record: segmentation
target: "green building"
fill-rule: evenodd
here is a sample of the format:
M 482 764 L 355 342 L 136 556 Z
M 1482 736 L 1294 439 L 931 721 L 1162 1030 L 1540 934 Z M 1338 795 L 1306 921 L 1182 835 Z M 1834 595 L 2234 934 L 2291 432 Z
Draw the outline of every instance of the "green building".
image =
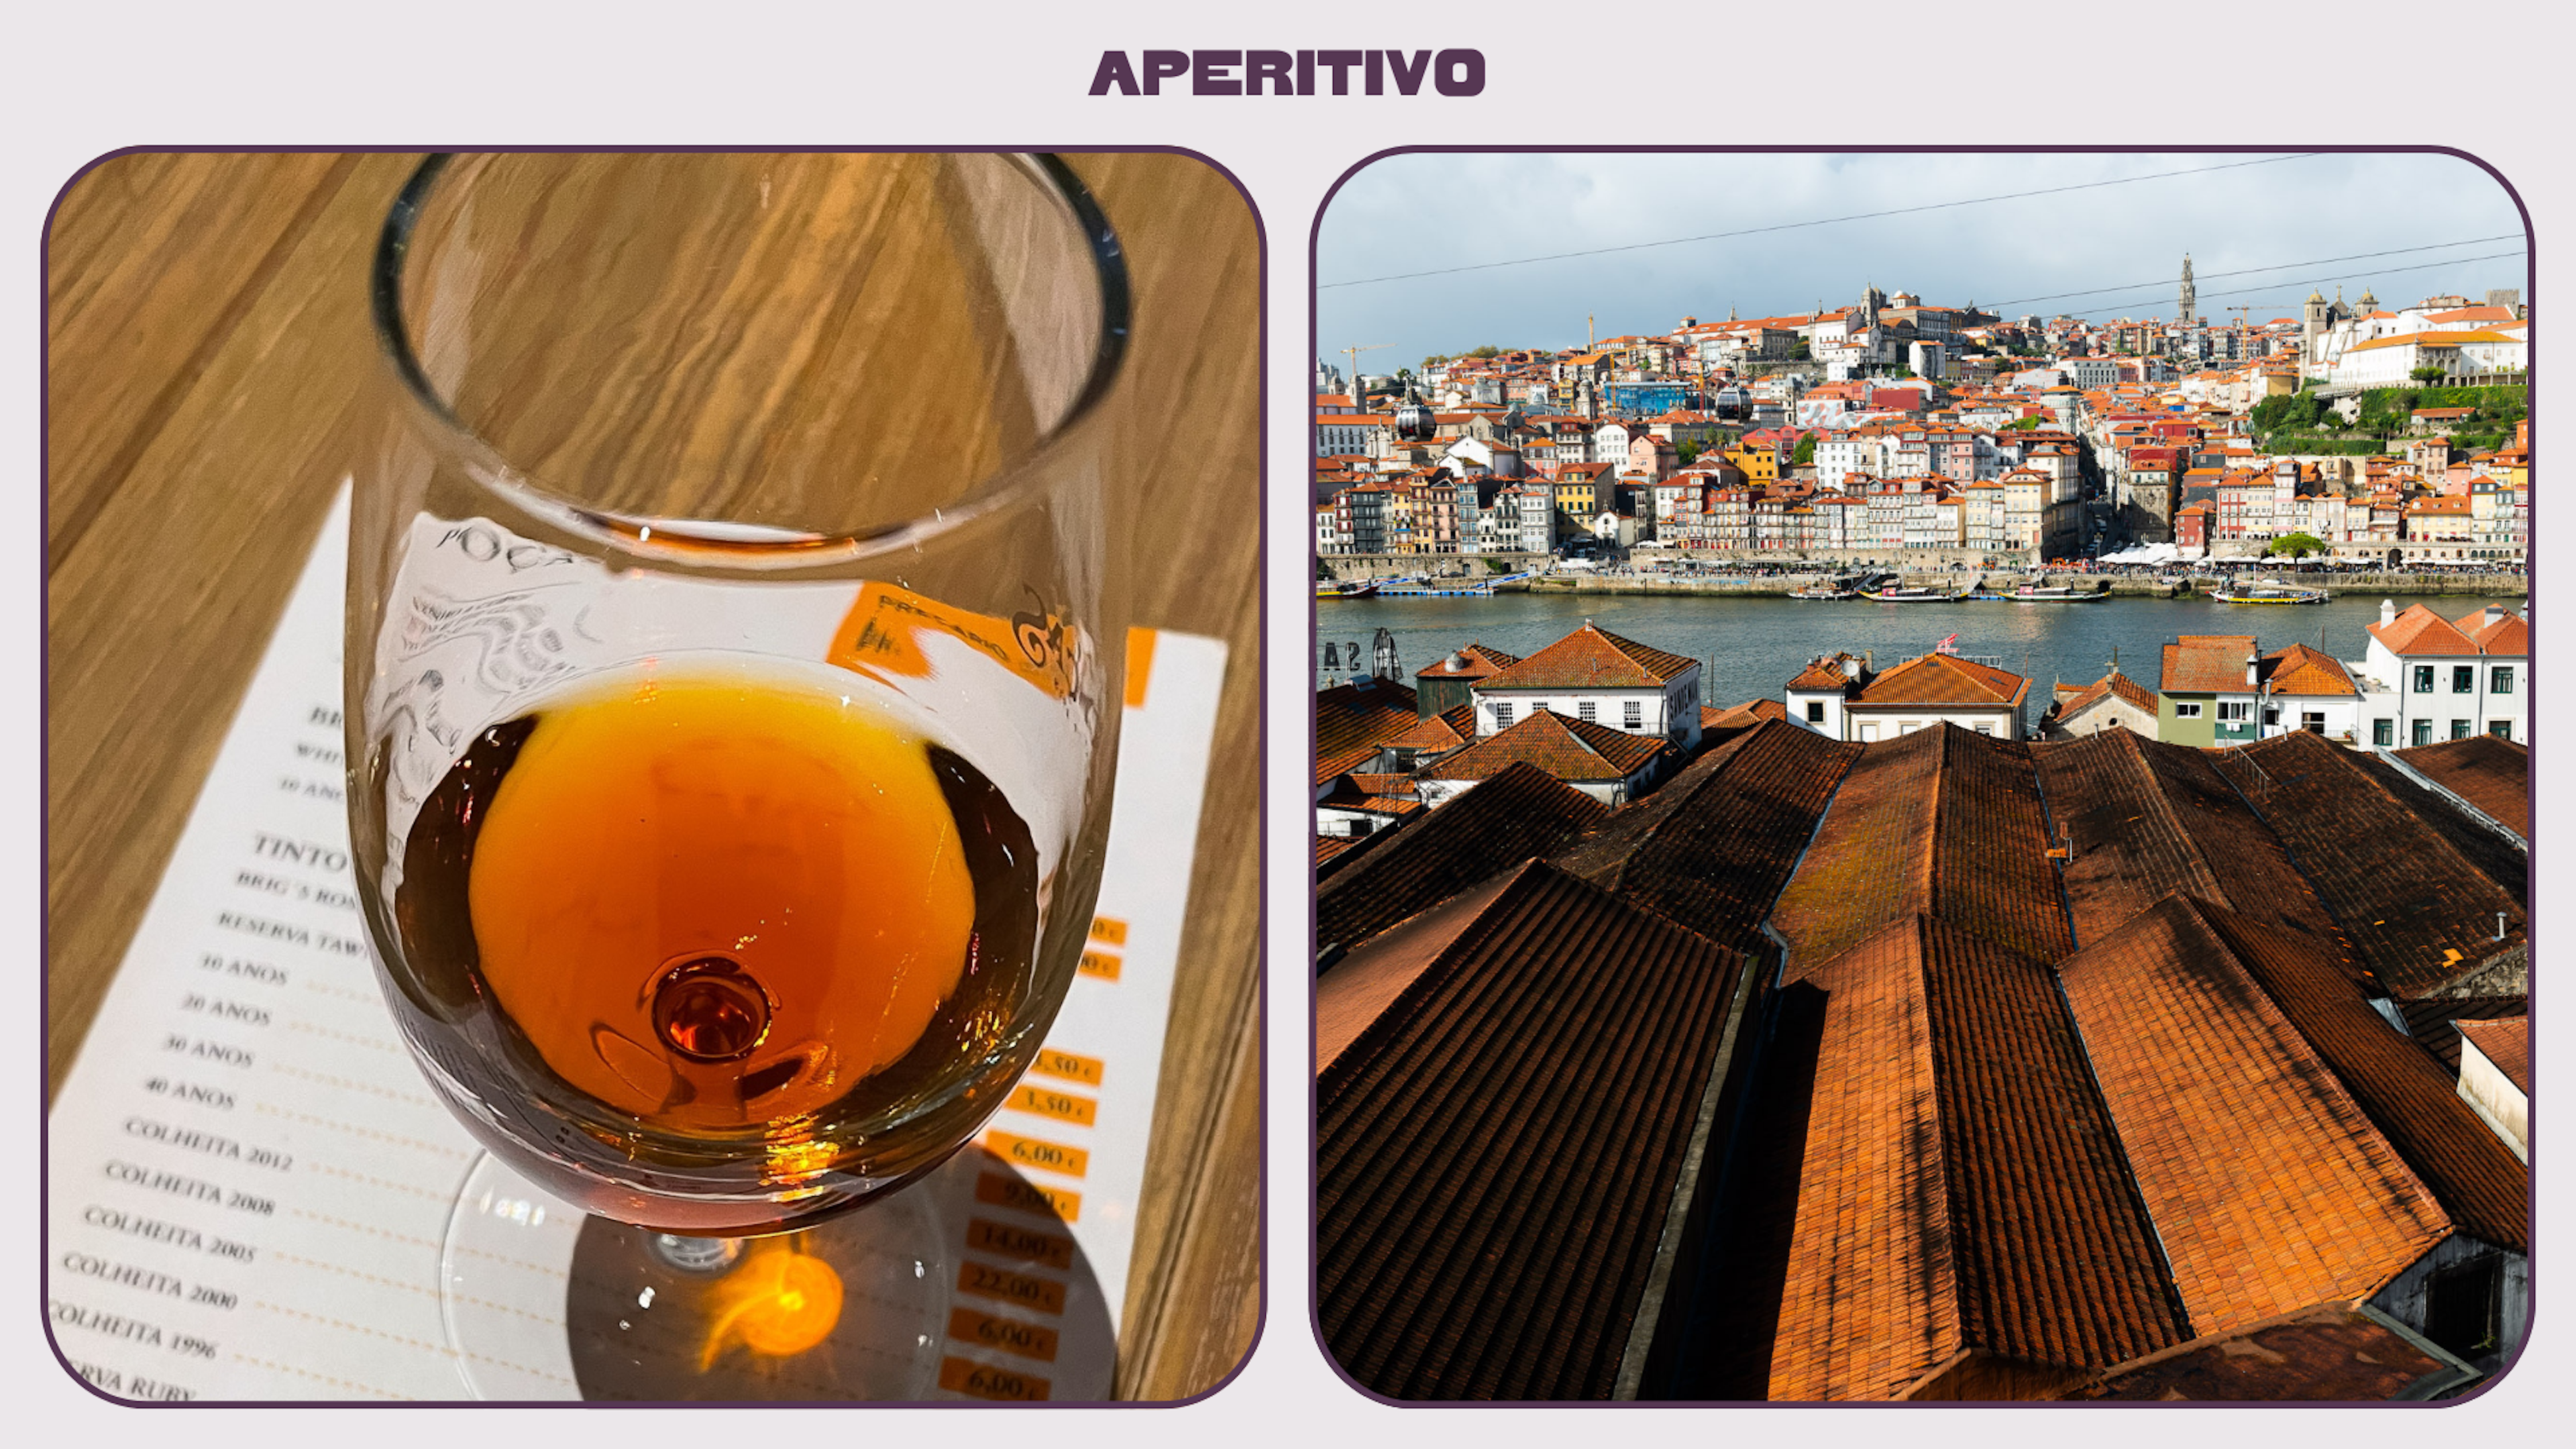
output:
M 2184 635 L 2163 647 L 2163 667 L 2158 704 L 2158 739 L 2167 742 L 2200 747 L 2248 744 L 2259 737 L 2258 697 L 2259 657 L 2255 635 Z

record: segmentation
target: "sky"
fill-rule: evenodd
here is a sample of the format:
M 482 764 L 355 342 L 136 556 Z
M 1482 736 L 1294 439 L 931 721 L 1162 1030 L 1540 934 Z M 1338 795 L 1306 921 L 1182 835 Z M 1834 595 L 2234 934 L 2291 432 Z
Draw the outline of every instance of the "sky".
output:
M 1382 373 L 1479 346 L 1559 348 L 1583 343 L 1588 313 L 1599 337 L 1669 332 L 1687 314 L 1708 321 L 1853 305 L 1867 285 L 1951 307 L 1971 303 L 2005 314 L 2171 317 L 2183 255 L 2193 259 L 2200 315 L 2224 325 L 2244 303 L 2253 322 L 2296 315 L 2312 287 L 2356 302 L 2367 289 L 2391 310 L 2433 295 L 2528 287 L 2521 214 L 2508 190 L 2475 162 L 2434 153 L 1768 154 L 1517 153 L 1392 155 L 1354 174 L 1329 201 L 1317 233 L 1317 346 L 1333 366 L 1348 367 L 1340 348 L 1387 344 L 1358 358 L 1363 372 Z M 1612 247 L 1628 250 L 1502 266 L 1479 265 Z

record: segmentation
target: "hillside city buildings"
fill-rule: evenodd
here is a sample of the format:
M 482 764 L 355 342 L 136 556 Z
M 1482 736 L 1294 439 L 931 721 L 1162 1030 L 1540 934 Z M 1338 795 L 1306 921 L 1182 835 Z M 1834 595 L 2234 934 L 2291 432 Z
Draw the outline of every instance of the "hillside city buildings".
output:
M 2428 386 L 2519 389 L 2529 358 L 2529 314 L 2515 293 L 2435 297 L 2389 311 L 2366 291 L 2355 304 L 2312 294 L 2299 317 L 2214 323 L 2199 314 L 2187 257 L 2170 320 L 2015 316 L 1866 287 L 1855 304 L 1781 316 L 1706 322 L 1687 315 L 1667 334 L 1600 339 L 1563 351 L 1481 349 L 1389 377 L 1352 378 L 1317 365 L 1313 528 L 1317 554 L 1388 560 L 1390 573 L 1435 557 L 1644 550 L 1643 557 L 1806 562 L 1832 566 L 2029 566 L 2141 544 L 2168 544 L 2185 561 L 2258 556 L 2276 539 L 2307 534 L 2333 560 L 2400 567 L 2520 567 L 2528 555 L 2528 425 L 2507 427 L 2477 406 L 2429 406 L 2364 420 L 2360 409 L 2380 391 Z M 2266 417 L 2282 398 L 2385 429 L 2376 437 Z
M 2011 670 L 1940 649 L 1906 661 L 1819 652 L 1768 696 L 1730 706 L 1703 700 L 1701 663 L 1586 622 L 1527 658 L 1466 641 L 1404 679 L 1390 656 L 1315 696 L 1317 1324 L 1342 1369 L 1374 1392 L 1405 1399 L 2423 1399 L 2465 1393 L 2510 1361 L 2529 1324 L 2529 644 L 2521 613 L 2386 605 L 2357 661 L 2252 633 L 2177 637 L 2151 680 L 2110 673 L 2044 701 Z

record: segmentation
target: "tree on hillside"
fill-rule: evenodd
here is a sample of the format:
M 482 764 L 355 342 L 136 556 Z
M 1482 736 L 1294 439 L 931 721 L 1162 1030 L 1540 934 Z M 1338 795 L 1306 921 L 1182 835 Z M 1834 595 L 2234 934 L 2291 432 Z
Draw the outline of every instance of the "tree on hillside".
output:
M 2445 369 L 2436 365 L 2423 365 L 2410 370 L 2409 376 L 2420 382 L 2429 383 L 2437 382 L 2445 376 Z
M 1809 432 L 1801 435 L 1793 451 L 1792 462 L 1793 467 L 1813 464 L 1818 438 L 1815 433 Z
M 2273 540 L 2266 549 L 2266 554 L 2297 558 L 2315 554 L 2325 554 L 2329 547 L 2321 540 L 2306 532 L 2293 532 Z

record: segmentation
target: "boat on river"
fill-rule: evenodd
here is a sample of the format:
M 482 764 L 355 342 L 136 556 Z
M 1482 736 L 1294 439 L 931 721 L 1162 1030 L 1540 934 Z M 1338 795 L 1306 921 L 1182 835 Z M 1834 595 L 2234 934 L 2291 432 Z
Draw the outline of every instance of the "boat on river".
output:
M 2081 602 L 2096 601 L 2106 596 L 2106 591 L 2096 588 L 2091 589 L 2059 584 L 2024 583 L 2007 597 L 2018 603 Z
M 1318 581 L 1315 585 L 1315 598 L 1320 599 L 1360 599 L 1372 596 L 1378 592 L 1379 584 L 1375 581 Z
M 1843 600 L 1861 597 L 1858 588 L 1846 586 L 1839 580 L 1799 587 L 1788 592 L 1787 597 L 1799 600 L 1820 601 Z
M 2229 582 L 2211 591 L 2209 597 L 2216 601 L 2237 604 L 2322 604 L 2327 602 L 2328 592 L 2320 587 L 2306 587 L 2275 580 L 2260 580 L 2249 583 Z
M 1956 602 L 1968 597 L 1965 591 L 1952 592 L 1924 586 L 1891 585 L 1862 595 L 1874 601 L 1896 603 L 1919 602 Z

